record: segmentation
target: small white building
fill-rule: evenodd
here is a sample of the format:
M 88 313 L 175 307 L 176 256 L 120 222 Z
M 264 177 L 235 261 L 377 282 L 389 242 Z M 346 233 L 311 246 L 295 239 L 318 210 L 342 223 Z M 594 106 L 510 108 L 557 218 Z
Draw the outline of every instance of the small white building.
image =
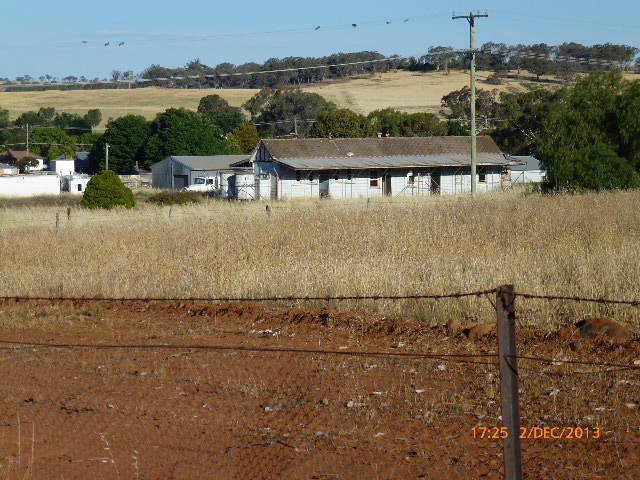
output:
M 462 193 L 471 191 L 471 168 L 470 163 L 471 137 L 403 137 L 369 138 L 263 139 L 249 161 L 234 163 L 232 167 L 252 166 L 257 178 L 270 178 L 269 194 L 265 196 L 264 187 L 260 187 L 260 198 L 283 199 L 304 197 L 311 198 L 323 197 L 340 198 L 374 197 L 379 196 L 406 196 Z M 505 157 L 491 138 L 487 136 L 477 137 L 477 192 L 501 189 L 504 169 L 513 162 Z
M 57 173 L 51 172 L 44 172 L 40 173 L 33 173 L 22 175 L 0 176 L 0 197 L 28 197 L 38 195 L 56 195 L 60 194 L 61 188 L 61 182 L 60 177 Z
M 83 194 L 89 181 L 91 177 L 85 174 L 76 174 L 74 175 L 66 175 L 61 177 L 62 181 L 62 191 L 71 193 L 76 194 Z
M 510 185 L 530 183 L 541 183 L 544 179 L 544 172 L 541 167 L 539 160 L 531 156 L 511 156 L 509 158 L 518 163 L 510 166 L 508 170 L 508 181 Z
M 69 159 L 62 157 L 56 159 L 51 161 L 50 166 L 50 171 L 55 172 L 60 175 L 73 175 L 75 172 L 75 159 Z

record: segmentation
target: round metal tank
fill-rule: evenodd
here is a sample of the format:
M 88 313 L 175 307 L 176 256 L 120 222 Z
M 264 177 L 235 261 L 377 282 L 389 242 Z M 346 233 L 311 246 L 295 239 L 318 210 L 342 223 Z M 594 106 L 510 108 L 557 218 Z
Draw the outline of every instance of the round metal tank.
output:
M 235 174 L 235 188 L 236 198 L 239 200 L 254 200 L 256 191 L 255 186 L 255 174 Z
M 232 174 L 220 173 L 219 186 L 220 184 L 220 194 L 221 198 L 228 198 L 230 195 L 229 183 L 229 179 L 233 176 Z

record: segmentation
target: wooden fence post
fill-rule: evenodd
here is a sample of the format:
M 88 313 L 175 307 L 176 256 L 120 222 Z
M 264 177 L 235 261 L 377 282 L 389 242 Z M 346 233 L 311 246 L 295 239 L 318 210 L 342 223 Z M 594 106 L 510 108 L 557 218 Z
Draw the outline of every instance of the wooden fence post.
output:
M 516 346 L 515 317 L 515 289 L 513 285 L 502 285 L 497 289 L 496 302 L 500 380 L 502 426 L 506 428 L 507 435 L 503 440 L 504 468 L 504 480 L 523 480 L 521 444 L 520 439 L 520 416 L 518 374 Z
M 59 232 L 60 228 L 60 214 L 58 213 L 56 213 L 56 217 L 55 224 L 56 232 Z

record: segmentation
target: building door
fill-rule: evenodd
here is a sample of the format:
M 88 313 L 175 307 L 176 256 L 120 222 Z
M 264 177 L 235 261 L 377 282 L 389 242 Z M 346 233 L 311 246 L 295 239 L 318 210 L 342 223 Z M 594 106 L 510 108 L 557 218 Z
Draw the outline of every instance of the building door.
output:
M 432 170 L 430 177 L 430 194 L 437 194 L 441 193 L 441 172 L 439 168 L 436 168 Z
M 322 197 L 328 197 L 329 195 L 329 175 L 327 174 L 321 173 L 318 178 L 319 182 L 319 196 Z
M 173 188 L 176 189 L 181 189 L 187 186 L 188 184 L 188 176 L 186 175 L 174 175 L 173 178 Z
M 391 179 L 392 181 L 392 176 L 388 173 L 383 176 L 383 195 L 391 196 L 392 194 L 392 184 Z

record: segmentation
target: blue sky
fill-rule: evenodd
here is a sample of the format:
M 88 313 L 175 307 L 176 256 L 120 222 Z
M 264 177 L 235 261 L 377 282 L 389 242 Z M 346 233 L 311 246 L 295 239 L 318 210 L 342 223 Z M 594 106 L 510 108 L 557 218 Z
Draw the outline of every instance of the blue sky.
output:
M 458 48 L 468 48 L 469 30 L 466 20 L 451 20 L 452 13 L 465 14 L 479 9 L 488 10 L 489 17 L 477 19 L 477 43 L 503 42 L 509 45 L 541 43 L 555 45 L 570 41 L 591 45 L 605 42 L 630 45 L 640 48 L 640 0 L 594 1 L 522 0 L 500 1 L 486 0 L 482 2 L 409 0 L 401 1 L 321 0 L 313 2 L 276 0 L 265 1 L 159 0 L 16 0 L 3 7 L 3 33 L 0 39 L 0 77 L 13 78 L 27 74 L 36 78 L 45 74 L 63 78 L 69 75 L 108 78 L 114 69 L 140 72 L 152 64 L 175 68 L 197 58 L 211 67 L 223 62 L 239 64 L 249 61 L 261 63 L 269 58 L 292 56 L 321 56 L 333 53 L 375 50 L 383 54 L 420 55 L 430 46 L 449 45 Z

